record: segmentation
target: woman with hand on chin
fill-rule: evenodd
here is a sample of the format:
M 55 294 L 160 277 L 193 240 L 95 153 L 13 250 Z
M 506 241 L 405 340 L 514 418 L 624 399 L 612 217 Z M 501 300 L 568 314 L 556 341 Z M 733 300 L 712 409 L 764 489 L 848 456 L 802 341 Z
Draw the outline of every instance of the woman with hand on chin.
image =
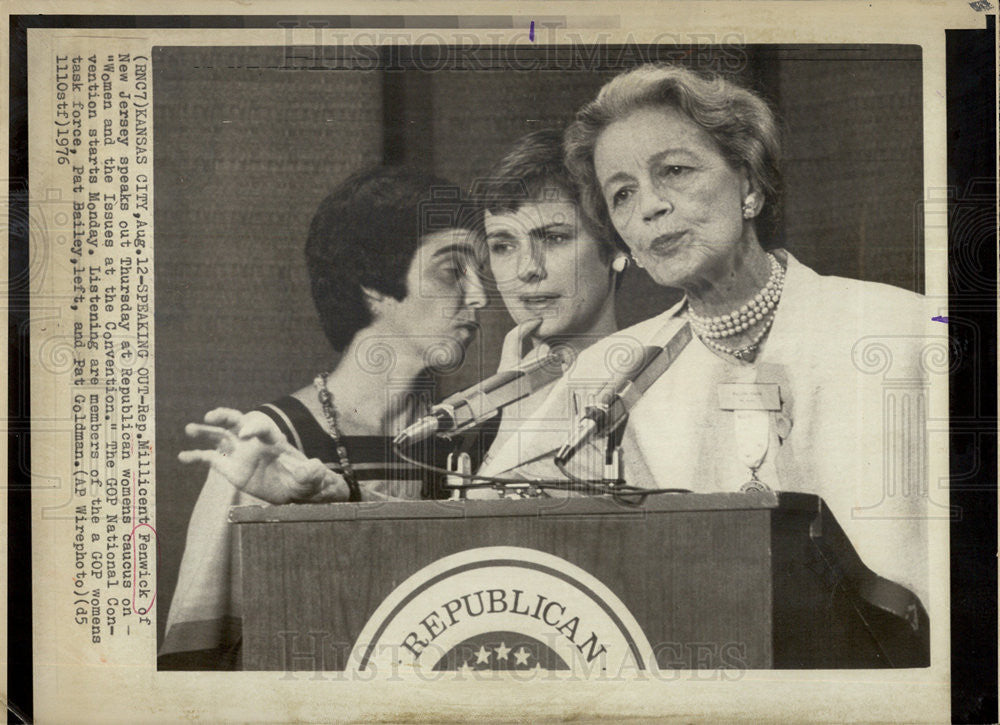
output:
M 476 310 L 486 302 L 475 261 L 476 210 L 464 203 L 435 199 L 432 192 L 451 185 L 427 174 L 391 169 L 378 169 L 349 177 L 321 205 L 310 226 L 306 255 L 314 301 L 330 346 L 341 354 L 331 371 L 318 374 L 313 384 L 246 414 L 222 407 L 205 415 L 205 424 L 189 424 L 186 432 L 209 442 L 213 448 L 181 452 L 182 462 L 209 464 L 209 473 L 194 510 L 161 653 L 161 668 L 229 668 L 237 662 L 241 610 L 238 554 L 226 516 L 233 505 L 434 497 L 440 494 L 435 477 L 399 461 L 392 452 L 391 438 L 427 410 L 428 370 L 457 363 L 477 330 Z M 439 218 L 450 203 L 449 225 L 431 229 L 424 223 Z M 434 215 L 421 214 L 426 203 L 433 203 Z
M 580 352 L 616 331 L 615 292 L 628 259 L 615 234 L 600 227 L 580 212 L 578 194 L 563 161 L 563 133 L 551 128 L 520 137 L 477 187 L 476 196 L 484 208 L 484 250 L 489 272 L 515 325 L 504 340 L 499 370 L 514 368 L 528 354 L 539 354 L 553 348 L 563 354 L 564 370 L 554 369 L 548 383 L 502 411 L 498 433 L 478 473 L 491 476 L 524 461 L 528 452 L 520 446 L 522 427 L 535 433 L 540 428 L 565 420 L 565 400 L 551 398 L 549 394 L 560 375 L 572 375 L 573 361 Z
M 776 211 L 780 145 L 774 116 L 762 98 L 724 78 L 703 76 L 679 67 L 649 65 L 622 74 L 604 86 L 595 100 L 583 107 L 566 135 L 567 163 L 579 185 L 585 210 L 598 223 L 613 224 L 637 261 L 658 284 L 681 289 L 686 297 L 671 310 L 622 332 L 623 336 L 662 343 L 688 323 L 694 338 L 632 409 L 625 440 L 626 482 L 636 485 L 689 488 L 695 491 L 733 491 L 766 488 L 814 493 L 823 497 L 869 568 L 926 596 L 926 519 L 928 512 L 926 470 L 922 463 L 926 432 L 919 414 L 888 423 L 883 376 L 865 370 L 866 344 L 892 345 L 893 375 L 924 380 L 921 358 L 929 341 L 939 343 L 942 335 L 929 327 L 934 311 L 920 295 L 880 284 L 820 275 L 759 236 L 758 219 Z M 597 373 L 604 362 L 584 354 L 579 363 Z
M 577 352 L 616 330 L 615 294 L 619 274 L 629 259 L 613 233 L 598 226 L 580 212 L 578 194 L 563 162 L 562 131 L 547 129 L 520 137 L 477 188 L 479 201 L 484 205 L 485 247 L 491 273 L 509 313 L 518 325 L 535 320 L 538 326 L 530 333 L 533 340 L 566 345 Z

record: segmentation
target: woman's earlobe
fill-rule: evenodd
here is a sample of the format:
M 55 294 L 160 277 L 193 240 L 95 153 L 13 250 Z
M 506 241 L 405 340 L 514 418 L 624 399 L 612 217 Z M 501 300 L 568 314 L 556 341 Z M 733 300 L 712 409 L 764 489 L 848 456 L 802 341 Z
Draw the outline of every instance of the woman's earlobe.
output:
M 756 217 L 759 211 L 758 195 L 754 192 L 750 192 L 745 198 L 742 205 L 742 212 L 743 218 L 748 220 Z

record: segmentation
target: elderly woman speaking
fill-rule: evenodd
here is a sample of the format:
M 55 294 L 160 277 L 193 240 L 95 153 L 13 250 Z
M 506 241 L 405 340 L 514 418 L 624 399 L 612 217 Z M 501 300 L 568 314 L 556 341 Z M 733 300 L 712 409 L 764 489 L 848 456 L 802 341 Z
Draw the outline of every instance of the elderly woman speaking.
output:
M 636 261 L 659 284 L 684 290 L 684 300 L 664 313 L 619 333 L 580 362 L 605 369 L 617 342 L 662 343 L 678 334 L 691 336 L 671 366 L 651 384 L 631 412 L 623 446 L 626 481 L 649 487 L 684 487 L 698 492 L 767 489 L 815 493 L 825 500 L 866 564 L 875 572 L 912 589 L 926 601 L 927 570 L 926 521 L 930 508 L 926 477 L 926 352 L 943 339 L 942 331 L 930 329 L 933 312 L 924 297 L 895 287 L 817 274 L 783 249 L 767 250 L 758 234 L 758 220 L 777 208 L 779 143 L 774 116 L 762 98 L 724 78 L 704 76 L 679 67 L 648 65 L 626 72 L 604 85 L 596 99 L 581 109 L 566 136 L 567 163 L 580 186 L 585 212 L 617 229 Z M 891 358 L 891 377 L 872 362 L 880 355 Z M 894 393 L 888 388 L 899 381 L 910 381 Z

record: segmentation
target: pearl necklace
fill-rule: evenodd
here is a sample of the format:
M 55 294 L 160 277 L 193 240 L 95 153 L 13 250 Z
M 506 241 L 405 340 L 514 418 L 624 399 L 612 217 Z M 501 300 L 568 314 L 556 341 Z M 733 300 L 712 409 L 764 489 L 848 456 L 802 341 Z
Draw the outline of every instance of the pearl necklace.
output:
M 769 329 L 773 322 L 773 315 L 767 319 L 767 320 L 760 330 L 747 345 L 740 348 L 733 348 L 721 344 L 712 339 L 706 338 L 701 338 L 703 343 L 711 348 L 723 353 L 731 355 L 740 360 L 742 360 L 754 352 Z
M 720 316 L 709 318 L 698 316 L 689 308 L 688 313 L 693 328 L 705 345 L 719 352 L 730 355 L 740 360 L 747 358 L 755 351 L 771 327 L 782 292 L 785 272 L 773 254 L 768 253 L 771 269 L 767 284 L 747 303 L 729 313 Z M 734 348 L 715 341 L 720 338 L 735 336 L 762 322 L 764 323 L 746 346 Z
M 784 271 L 775 256 L 769 253 L 770 275 L 766 284 L 751 300 L 737 309 L 719 316 L 709 318 L 700 316 L 689 309 L 689 317 L 695 330 L 702 339 L 716 339 L 735 336 L 747 330 L 772 316 L 781 296 L 784 279 Z

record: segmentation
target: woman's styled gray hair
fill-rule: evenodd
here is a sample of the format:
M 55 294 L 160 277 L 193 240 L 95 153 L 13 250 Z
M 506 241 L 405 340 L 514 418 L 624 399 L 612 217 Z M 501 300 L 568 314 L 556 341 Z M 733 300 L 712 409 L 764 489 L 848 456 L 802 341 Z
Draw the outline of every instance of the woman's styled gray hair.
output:
M 598 224 L 613 228 L 594 168 L 594 150 L 598 137 L 609 125 L 640 109 L 666 106 L 678 110 L 699 126 L 715 141 L 724 157 L 736 168 L 746 167 L 754 190 L 764 195 L 763 220 L 768 226 L 774 223 L 780 191 L 779 163 L 780 157 L 780 142 L 775 116 L 766 102 L 759 96 L 721 75 L 704 75 L 679 66 L 647 64 L 618 75 L 602 87 L 596 98 L 578 111 L 575 122 L 567 129 L 565 139 L 566 165 L 579 187 L 583 209 Z

